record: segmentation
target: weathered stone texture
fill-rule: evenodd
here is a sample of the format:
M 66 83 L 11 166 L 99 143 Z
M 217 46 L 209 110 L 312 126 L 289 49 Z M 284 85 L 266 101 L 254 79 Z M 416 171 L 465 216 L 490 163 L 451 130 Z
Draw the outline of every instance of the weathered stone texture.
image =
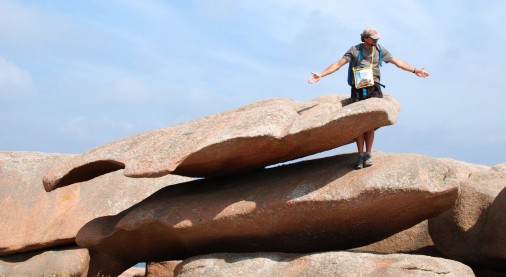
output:
M 69 248 L 64 249 L 56 249 L 44 251 L 37 251 L 26 253 L 18 254 L 0 258 L 0 276 L 10 277 L 19 276 L 73 276 L 77 277 L 82 276 L 87 276 L 89 261 L 88 249 Z
M 472 173 L 467 180 L 461 183 L 461 192 L 454 207 L 438 217 L 429 220 L 429 228 L 430 234 L 438 250 L 450 258 L 468 263 L 494 268 L 506 271 L 506 170 L 503 163 L 490 169 Z
M 90 222 L 79 231 L 76 240 L 79 245 L 91 249 L 92 264 L 96 253 L 96 263 L 107 264 L 103 259 L 114 261 L 129 261 L 133 264 L 139 261 L 157 261 L 181 259 L 200 254 L 219 252 L 271 251 L 288 252 L 305 252 L 344 249 L 366 245 L 385 238 L 445 211 L 453 205 L 458 193 L 458 187 L 450 168 L 436 159 L 419 155 L 392 155 L 377 153 L 375 166 L 358 171 L 353 169 L 354 154 L 348 154 L 263 170 L 244 176 L 195 181 L 164 188 L 138 204 L 115 216 L 98 218 Z M 139 249 L 136 251 L 127 251 L 131 248 Z
M 50 168 L 71 158 L 76 155 L 27 152 L 0 152 L 0 216 L 1 220 L 0 229 L 0 256 L 9 255 L 58 246 L 75 244 L 74 239 L 79 229 L 92 219 L 103 216 L 116 214 L 139 202 L 162 187 L 190 180 L 186 177 L 169 175 L 162 178 L 152 179 L 141 178 L 135 179 L 124 177 L 121 171 L 111 173 L 82 184 L 80 183 L 49 193 L 44 190 L 41 180 L 44 172 Z
M 403 276 L 452 276 L 456 277 L 475 276 L 471 268 L 464 264 L 446 259 L 419 255 L 397 254 L 380 255 L 368 253 L 350 252 L 328 252 L 324 253 L 302 254 L 271 253 L 227 254 L 216 254 L 194 257 L 185 261 L 177 266 L 175 272 L 177 277 L 196 276 L 220 277 L 235 276 L 274 276 L 285 277 L 342 276 L 390 276 L 394 277 Z
M 102 174 L 124 168 L 124 175 L 131 177 L 159 177 L 170 173 L 194 177 L 207 177 L 235 173 L 295 159 L 324 151 L 349 143 L 360 134 L 373 129 L 393 124 L 396 120 L 400 105 L 394 98 L 387 95 L 383 99 L 376 98 L 351 104 L 347 95 L 326 95 L 307 102 L 297 102 L 289 99 L 277 98 L 264 100 L 230 111 L 212 115 L 185 123 L 143 133 L 104 145 L 60 164 L 48 171 L 44 178 L 45 189 L 49 191 L 78 182 L 91 179 Z

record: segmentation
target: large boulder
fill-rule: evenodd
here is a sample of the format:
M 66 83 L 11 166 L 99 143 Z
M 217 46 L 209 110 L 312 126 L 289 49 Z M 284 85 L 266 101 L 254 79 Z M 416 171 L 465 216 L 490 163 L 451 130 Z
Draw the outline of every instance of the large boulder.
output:
M 220 252 L 257 252 L 262 251 L 295 252 L 308 252 L 347 249 L 362 246 L 378 241 L 443 212 L 453 205 L 458 194 L 458 186 L 451 168 L 436 159 L 419 155 L 386 154 L 376 153 L 376 165 L 359 171 L 354 170 L 355 154 L 347 154 L 262 170 L 240 177 L 219 178 L 199 180 L 163 188 L 145 200 L 117 215 L 98 218 L 85 225 L 79 232 L 76 238 L 78 245 L 90 249 L 91 260 L 90 272 L 105 272 L 113 275 L 138 262 L 153 261 L 180 260 L 196 255 Z
M 152 179 L 141 178 L 135 179 L 124 177 L 121 171 L 105 175 L 83 184 L 79 183 L 50 193 L 45 192 L 41 181 L 44 173 L 49 168 L 76 156 L 68 154 L 56 154 L 29 152 L 0 152 L 0 220 L 0 256 L 9 255 L 62 245 L 75 244 L 74 239 L 79 229 L 92 219 L 103 216 L 116 214 L 134 205 L 161 188 L 172 184 L 190 180 L 190 178 L 171 175 L 162 178 Z
M 429 232 L 438 250 L 448 257 L 463 262 L 496 269 L 506 271 L 506 162 L 493 168 L 472 173 L 467 180 L 461 183 L 461 192 L 454 207 L 441 215 L 429 220 Z
M 429 234 L 428 221 L 426 220 L 408 229 L 404 230 L 385 239 L 371 244 L 369 245 L 356 248 L 353 250 L 361 251 L 383 253 L 413 253 L 434 256 L 440 256 L 442 255 L 436 248 Z M 474 173 L 490 169 L 490 167 L 488 166 L 473 164 L 448 158 L 439 158 L 438 160 L 448 165 L 455 173 L 456 181 L 460 183 L 468 180 L 469 176 Z
M 368 276 L 372 277 L 381 276 L 390 277 L 407 276 L 452 276 L 456 277 L 475 276 L 471 268 L 464 264 L 446 259 L 419 255 L 397 254 L 380 255 L 376 254 L 355 252 L 326 252 L 324 253 L 302 254 L 272 253 L 244 253 L 240 254 L 224 253 L 193 257 L 178 265 L 174 271 L 174 276 L 180 277 L 191 276 L 223 277 L 230 276 L 248 276 L 310 277 L 315 276 Z M 157 276 L 172 276 L 170 271 L 165 275 Z
M 317 153 L 350 143 L 357 136 L 366 131 L 393 124 L 396 120 L 400 105 L 393 97 L 386 95 L 383 99 L 376 98 L 351 104 L 348 97 L 343 95 L 326 95 L 306 102 L 301 102 L 280 98 L 269 99 L 250 104 L 237 109 L 209 116 L 185 123 L 139 134 L 99 147 L 60 164 L 49 171 L 44 178 L 44 188 L 48 191 L 77 182 L 91 179 L 102 174 L 124 168 L 124 175 L 131 177 L 159 177 L 170 173 L 194 177 L 207 177 L 228 174 L 274 164 Z
M 71 248 L 62 248 L 43 251 L 37 251 L 13 255 L 8 257 L 0 257 L 0 276 L 4 276 L 8 277 L 13 276 L 73 276 L 77 277 L 82 276 L 87 276 L 89 261 L 89 255 L 87 249 Z

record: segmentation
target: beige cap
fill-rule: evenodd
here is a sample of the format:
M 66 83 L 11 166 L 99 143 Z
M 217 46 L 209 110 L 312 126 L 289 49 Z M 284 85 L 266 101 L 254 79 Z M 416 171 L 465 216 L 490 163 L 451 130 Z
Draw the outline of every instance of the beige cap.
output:
M 377 39 L 381 38 L 381 37 L 377 29 L 373 27 L 369 27 L 371 28 L 366 28 L 361 35 L 364 37 L 371 37 L 373 39 Z

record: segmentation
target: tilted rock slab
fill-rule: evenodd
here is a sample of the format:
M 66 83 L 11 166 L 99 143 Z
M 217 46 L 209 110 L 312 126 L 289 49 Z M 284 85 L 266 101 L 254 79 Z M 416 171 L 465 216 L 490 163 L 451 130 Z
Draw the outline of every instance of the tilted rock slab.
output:
M 355 154 L 347 154 L 266 169 L 240 177 L 219 178 L 198 180 L 163 188 L 148 198 L 118 215 L 98 218 L 85 225 L 75 238 L 79 246 L 89 248 L 91 257 L 90 273 L 101 271 L 113 275 L 138 262 L 151 261 L 181 260 L 196 255 L 223 252 L 309 252 L 345 249 L 362 246 L 378 241 L 436 215 L 452 207 L 458 194 L 458 184 L 450 167 L 434 158 L 418 155 L 398 155 L 375 153 L 375 166 L 354 171 Z M 113 265 L 118 268 L 106 268 Z
M 76 155 L 29 152 L 0 152 L 0 226 L 0 256 L 4 256 L 46 248 L 60 245 L 75 244 L 74 239 L 79 229 L 87 222 L 98 217 L 116 214 L 132 206 L 161 188 L 176 183 L 192 180 L 186 177 L 169 175 L 162 178 L 152 179 L 141 178 L 135 179 L 124 177 L 121 171 L 105 175 L 85 183 L 79 183 L 48 194 L 44 189 L 41 181 L 44 172 L 57 164 L 64 162 Z
M 408 229 L 404 230 L 385 239 L 366 246 L 353 249 L 354 250 L 366 252 L 389 253 L 401 253 L 420 254 L 432 256 L 443 256 L 435 247 L 429 233 L 428 220 L 426 220 Z M 457 180 L 460 183 L 468 180 L 471 174 L 486 170 L 491 170 L 489 166 L 474 164 L 447 158 L 438 158 L 438 160 L 448 165 L 455 172 Z
M 124 168 L 124 175 L 130 177 L 159 177 L 170 173 L 180 175 L 194 177 L 206 177 L 227 174 L 274 164 L 321 152 L 350 143 L 361 133 L 395 123 L 399 109 L 399 104 L 393 97 L 386 95 L 383 99 L 375 98 L 348 105 L 349 97 L 342 95 L 326 95 L 307 102 L 297 102 L 289 99 L 277 98 L 256 102 L 231 111 L 216 114 L 185 123 L 138 134 L 97 148 L 59 165 L 48 172 L 44 178 L 44 188 L 48 191 L 77 182 L 91 179 L 102 174 Z
M 16 276 L 73 276 L 77 277 L 82 276 L 87 276 L 89 261 L 88 249 L 70 248 L 66 248 L 64 249 L 57 249 L 19 254 L 6 257 L 0 257 L 0 276 L 5 276 L 7 277 Z
M 390 254 L 397 253 L 402 253 L 417 254 L 433 256 L 442 256 L 436 249 L 429 234 L 428 225 L 428 221 L 426 220 L 408 229 L 404 230 L 378 242 L 352 249 L 352 250 L 365 252 L 386 253 Z
M 310 277 L 317 276 L 367 276 L 374 277 L 381 276 L 402 277 L 417 276 L 446 276 L 458 277 L 475 276 L 471 268 L 466 265 L 456 261 L 441 258 L 431 257 L 421 255 L 395 254 L 382 255 L 369 253 L 351 252 L 323 252 L 325 253 L 302 254 L 274 253 L 245 253 L 239 254 L 223 253 L 200 256 L 191 258 L 178 265 L 174 271 L 176 277 L 195 276 L 219 277 L 246 276 Z
M 448 257 L 457 260 L 470 264 L 474 264 L 499 270 L 506 271 L 506 162 L 486 170 L 472 173 L 467 180 L 461 184 L 461 193 L 454 207 L 441 215 L 429 220 L 429 231 L 437 249 Z

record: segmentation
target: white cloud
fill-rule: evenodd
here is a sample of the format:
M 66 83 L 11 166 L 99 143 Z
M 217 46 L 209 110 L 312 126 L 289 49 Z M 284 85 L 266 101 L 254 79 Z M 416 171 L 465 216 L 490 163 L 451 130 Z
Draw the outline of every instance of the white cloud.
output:
M 54 40 L 58 32 L 68 27 L 68 22 L 63 21 L 61 17 L 46 11 L 35 5 L 24 4 L 19 1 L 2 0 L 0 3 L 0 42 L 5 46 L 13 47 L 19 49 L 32 49 L 33 46 L 42 47 L 48 41 Z
M 114 120 L 105 116 L 96 118 L 81 116 L 68 119 L 64 126 L 61 127 L 61 133 L 65 136 L 69 137 L 76 141 L 83 142 L 89 145 L 94 145 L 101 144 L 119 139 L 131 134 L 135 128 L 134 124 Z
M 33 84 L 32 79 L 30 73 L 14 63 L 8 61 L 1 57 L 0 58 L 0 97 L 4 97 L 11 98 L 20 96 L 24 96 L 33 91 Z

